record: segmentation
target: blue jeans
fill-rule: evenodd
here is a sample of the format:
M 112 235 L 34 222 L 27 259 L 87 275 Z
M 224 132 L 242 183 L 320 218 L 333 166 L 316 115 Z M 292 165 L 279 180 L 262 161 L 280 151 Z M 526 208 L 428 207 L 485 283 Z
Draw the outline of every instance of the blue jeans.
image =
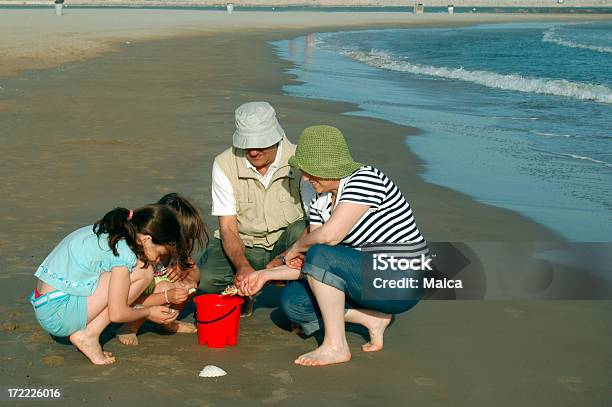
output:
M 307 252 L 302 272 L 323 283 L 335 287 L 346 294 L 345 309 L 367 309 L 389 314 L 398 314 L 408 310 L 418 303 L 418 296 L 407 291 L 404 299 L 381 299 L 362 298 L 363 287 L 362 276 L 362 252 L 345 246 L 331 246 L 318 244 L 311 247 Z M 280 301 L 281 308 L 290 320 L 300 326 L 304 334 L 309 335 L 320 329 L 322 325 L 322 317 L 315 298 L 306 279 L 290 282 L 283 290 Z M 397 271 L 396 277 L 400 278 L 406 275 L 401 271 Z

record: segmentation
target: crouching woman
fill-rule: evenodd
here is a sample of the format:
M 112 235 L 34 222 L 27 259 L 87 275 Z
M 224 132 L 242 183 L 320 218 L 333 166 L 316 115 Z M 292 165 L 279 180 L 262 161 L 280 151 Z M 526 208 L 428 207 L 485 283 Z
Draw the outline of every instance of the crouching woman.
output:
M 368 352 L 382 350 L 384 331 L 391 321 L 392 315 L 407 311 L 418 302 L 420 291 L 410 289 L 377 291 L 371 284 L 373 273 L 364 273 L 363 259 L 367 257 L 366 252 L 385 245 L 400 244 L 404 255 L 413 258 L 423 258 L 428 255 L 427 245 L 416 224 L 409 204 L 394 183 L 377 168 L 353 161 L 344 137 L 340 130 L 330 126 L 312 126 L 303 131 L 294 156 L 288 162 L 293 166 L 299 168 L 316 193 L 310 205 L 310 228 L 293 245 L 284 257 L 288 266 L 258 271 L 249 276 L 240 286 L 242 292 L 251 296 L 270 280 L 294 280 L 284 288 L 281 298 L 281 307 L 290 320 L 299 325 L 303 333 L 309 335 L 324 327 L 324 341 L 320 347 L 297 358 L 294 363 L 309 366 L 316 366 L 350 361 L 351 355 L 345 335 L 345 322 L 360 324 L 368 329 L 371 340 L 362 346 L 362 350 Z M 386 280 L 402 280 L 407 276 L 403 270 L 387 270 L 384 274 Z

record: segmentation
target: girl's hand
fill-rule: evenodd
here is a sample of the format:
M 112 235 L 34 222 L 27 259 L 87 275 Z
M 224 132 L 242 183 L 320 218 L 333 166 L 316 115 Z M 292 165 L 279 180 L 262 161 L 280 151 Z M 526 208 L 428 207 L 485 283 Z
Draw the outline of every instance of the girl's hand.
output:
M 246 296 L 250 296 L 254 295 L 260 291 L 268 280 L 263 270 L 252 272 L 245 277 L 239 284 L 239 290 L 242 294 Z
M 149 315 L 147 319 L 153 322 L 160 324 L 166 324 L 171 322 L 175 320 L 179 315 L 179 311 L 163 306 L 150 306 L 149 309 Z
M 166 297 L 170 302 L 172 304 L 180 304 L 186 302 L 189 296 L 188 289 L 182 288 L 174 288 L 166 291 Z
M 167 268 L 167 272 L 166 275 L 169 281 L 174 283 L 182 280 L 186 277 L 189 272 L 189 270 L 183 270 L 177 265 L 170 267 Z

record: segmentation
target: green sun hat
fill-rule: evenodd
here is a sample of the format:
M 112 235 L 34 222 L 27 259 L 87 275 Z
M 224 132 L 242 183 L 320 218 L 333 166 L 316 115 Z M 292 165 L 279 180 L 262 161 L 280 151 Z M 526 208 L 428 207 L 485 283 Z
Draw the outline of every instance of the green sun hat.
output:
M 346 177 L 354 172 L 362 166 L 363 164 L 355 162 L 351 156 L 345 139 L 341 131 L 334 127 L 326 125 L 310 126 L 304 129 L 299 139 L 295 154 L 289 160 L 289 164 L 309 174 L 320 178 L 329 179 L 340 179 Z

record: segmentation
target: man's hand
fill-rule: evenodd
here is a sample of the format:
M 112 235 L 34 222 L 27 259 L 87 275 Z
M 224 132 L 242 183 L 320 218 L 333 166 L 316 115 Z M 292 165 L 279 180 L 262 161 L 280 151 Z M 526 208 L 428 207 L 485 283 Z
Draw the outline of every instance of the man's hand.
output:
M 286 252 L 285 257 L 285 264 L 289 265 L 292 262 L 296 259 L 300 259 L 303 260 L 304 258 L 304 254 L 298 250 L 296 250 L 295 245 L 294 245 L 290 247 L 290 249 Z
M 292 269 L 301 270 L 304 264 L 304 260 L 305 256 L 301 253 L 300 255 L 286 262 L 286 265 Z
M 281 266 L 284 264 L 282 260 L 278 257 L 276 257 L 270 261 L 266 266 L 266 269 L 268 269 Z
M 237 285 L 241 283 L 248 275 L 252 274 L 255 270 L 252 266 L 248 265 L 247 267 L 246 265 L 239 268 L 238 268 L 234 279 L 234 283 Z

